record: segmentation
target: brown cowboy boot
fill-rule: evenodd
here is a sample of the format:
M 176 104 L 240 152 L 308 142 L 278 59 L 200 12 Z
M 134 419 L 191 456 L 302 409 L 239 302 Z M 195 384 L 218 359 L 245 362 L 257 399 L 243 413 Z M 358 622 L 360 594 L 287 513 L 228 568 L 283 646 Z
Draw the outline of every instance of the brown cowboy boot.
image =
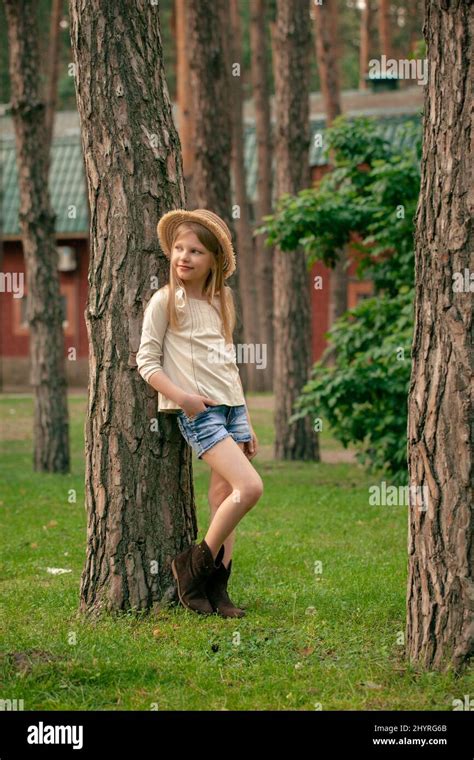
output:
M 231 617 L 242 617 L 246 614 L 243 608 L 236 607 L 231 600 L 227 592 L 227 586 L 229 577 L 231 572 L 232 560 L 230 560 L 227 570 L 222 562 L 219 567 L 215 569 L 207 579 L 205 588 L 206 594 L 214 610 L 221 616 L 226 618 Z
M 173 559 L 171 565 L 172 571 L 176 581 L 179 599 L 183 606 L 201 614 L 212 614 L 214 611 L 206 595 L 205 586 L 206 581 L 210 574 L 219 567 L 225 548 L 222 546 L 214 562 L 210 548 L 203 539 L 199 545 L 192 545 Z

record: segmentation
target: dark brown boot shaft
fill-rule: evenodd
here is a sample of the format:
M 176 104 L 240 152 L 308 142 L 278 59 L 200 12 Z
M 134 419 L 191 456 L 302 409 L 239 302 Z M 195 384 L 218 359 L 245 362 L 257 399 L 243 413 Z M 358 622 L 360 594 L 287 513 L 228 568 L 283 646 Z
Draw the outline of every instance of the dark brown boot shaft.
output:
M 187 608 L 201 614 L 212 614 L 214 610 L 207 597 L 205 587 L 207 578 L 217 568 L 210 550 L 204 539 L 200 544 L 191 546 L 175 557 L 171 564 L 173 574 L 177 584 L 178 595 L 181 603 Z
M 246 614 L 244 609 L 235 606 L 228 594 L 227 587 L 232 565 L 232 559 L 227 570 L 223 563 L 209 576 L 205 588 L 207 597 L 215 611 L 222 617 L 242 617 Z

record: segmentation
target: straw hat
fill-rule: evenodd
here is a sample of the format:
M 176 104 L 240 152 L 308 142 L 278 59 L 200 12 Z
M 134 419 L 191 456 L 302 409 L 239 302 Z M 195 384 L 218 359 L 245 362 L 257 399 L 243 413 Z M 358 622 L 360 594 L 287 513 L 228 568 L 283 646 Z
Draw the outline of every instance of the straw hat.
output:
M 171 246 L 176 228 L 183 222 L 197 222 L 203 225 L 215 235 L 219 242 L 224 252 L 224 261 L 223 265 L 224 279 L 226 279 L 232 275 L 236 268 L 236 258 L 232 243 L 231 233 L 226 223 L 216 214 L 211 211 L 204 209 L 197 209 L 190 211 L 182 209 L 177 209 L 165 213 L 157 225 L 157 232 L 161 247 L 168 258 L 171 256 Z

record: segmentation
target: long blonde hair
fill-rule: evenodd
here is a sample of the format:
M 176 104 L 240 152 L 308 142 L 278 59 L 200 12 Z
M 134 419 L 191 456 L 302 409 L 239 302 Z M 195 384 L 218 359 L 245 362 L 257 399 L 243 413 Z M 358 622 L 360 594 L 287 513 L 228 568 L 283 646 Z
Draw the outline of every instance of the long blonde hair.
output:
M 223 262 L 224 258 L 221 246 L 215 235 L 203 225 L 197 222 L 184 222 L 176 228 L 172 241 L 170 259 L 175 242 L 184 230 L 195 233 L 202 245 L 213 254 L 214 260 L 204 286 L 204 294 L 209 304 L 215 308 L 213 301 L 215 295 L 219 296 L 223 331 L 223 335 L 227 344 L 233 343 L 233 332 L 236 320 L 235 306 L 232 289 L 224 284 Z M 170 271 L 168 307 L 168 317 L 171 328 L 175 330 L 179 329 L 178 311 L 176 307 L 176 292 L 180 287 L 183 291 L 183 297 L 186 301 L 186 293 L 182 279 L 177 275 L 173 267 L 170 267 Z

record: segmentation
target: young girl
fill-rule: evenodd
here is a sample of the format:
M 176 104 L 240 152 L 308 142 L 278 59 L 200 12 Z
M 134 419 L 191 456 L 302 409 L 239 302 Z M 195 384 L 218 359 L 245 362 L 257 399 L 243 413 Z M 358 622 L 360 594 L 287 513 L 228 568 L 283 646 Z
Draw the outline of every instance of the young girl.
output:
M 230 231 L 224 221 L 210 210 L 198 209 L 193 211 L 179 210 L 170 211 L 161 218 L 157 230 L 162 249 L 170 259 L 170 281 L 153 295 L 145 309 L 140 346 L 136 357 L 139 374 L 158 392 L 158 411 L 176 414 L 180 431 L 197 456 L 207 462 L 211 469 L 209 492 L 211 523 L 201 544 L 191 546 L 174 558 L 171 565 L 181 603 L 189 609 L 202 614 L 217 613 L 224 617 L 242 617 L 246 613 L 230 601 L 227 591 L 236 526 L 263 494 L 263 482 L 250 461 L 257 451 L 257 439 L 251 424 L 233 348 L 232 335 L 235 322 L 235 311 L 231 289 L 223 283 L 235 270 L 236 266 Z

